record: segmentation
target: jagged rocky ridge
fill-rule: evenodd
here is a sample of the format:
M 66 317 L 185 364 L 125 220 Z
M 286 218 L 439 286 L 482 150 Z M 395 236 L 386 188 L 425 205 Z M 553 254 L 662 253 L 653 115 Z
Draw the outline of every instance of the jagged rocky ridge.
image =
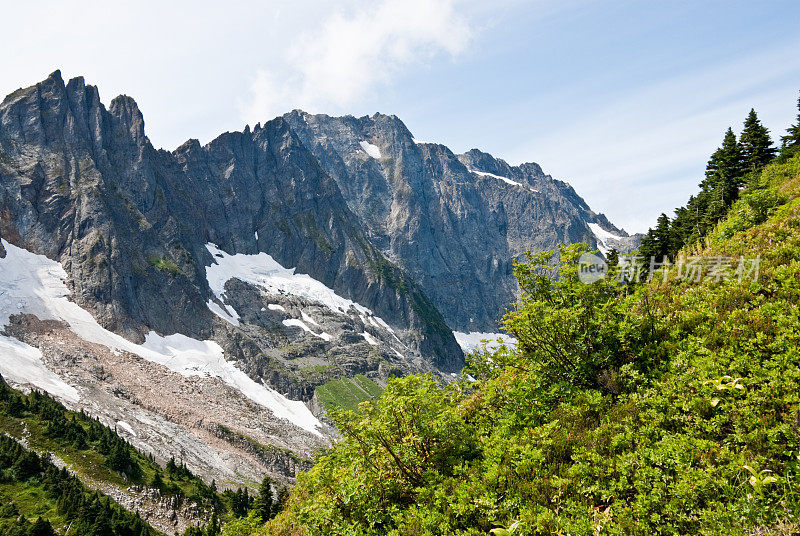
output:
M 329 380 L 363 373 L 381 385 L 391 375 L 422 371 L 457 373 L 464 361 L 451 330 L 494 331 L 503 309 L 518 295 L 510 265 L 525 252 L 581 240 L 595 243 L 596 230 L 619 237 L 621 247 L 635 240 L 589 209 L 571 187 L 544 174 L 536 163 L 514 167 L 476 150 L 458 156 L 442 145 L 417 143 L 399 119 L 378 114 L 370 118 L 313 116 L 297 111 L 242 132 L 226 133 L 204 146 L 192 139 L 172 152 L 154 148 L 145 135 L 144 118 L 132 98 L 120 95 L 106 109 L 96 88 L 76 77 L 65 84 L 57 71 L 40 84 L 10 94 L 0 105 L 0 237 L 8 243 L 61 263 L 72 301 L 89 311 L 101 326 L 138 344 L 152 333 L 214 341 L 240 370 L 291 399 L 304 401 L 322 418 L 314 391 Z M 252 482 L 265 471 L 287 482 L 301 464 L 280 453 L 293 452 L 302 460 L 325 441 L 274 416 L 213 375 L 191 374 L 142 360 L 140 347 L 121 349 L 80 339 L 66 317 L 38 318 L 22 302 L 7 305 L 9 322 L 0 332 L 6 342 L 19 340 L 42 352 L 42 362 L 80 392 L 79 405 L 113 423 L 131 419 L 131 440 L 145 451 L 186 460 L 192 470 L 229 485 Z M 208 270 L 230 260 L 234 267 L 264 260 L 266 255 L 279 267 L 294 268 L 351 305 L 337 308 L 315 294 L 276 286 L 257 273 L 248 277 L 234 270 L 213 289 Z M 20 291 L 0 274 L 0 291 Z M 204 397 L 214 399 L 205 413 Z M 0 242 L 0 260 L 7 253 Z
M 604 251 L 613 247 L 625 253 L 638 246 L 639 236 L 630 237 L 615 227 L 601 214 L 595 214 L 569 184 L 551 178 L 535 162 L 514 166 L 475 149 L 458 156 L 441 144 L 417 142 L 398 117 L 376 114 L 371 117 L 332 117 L 293 111 L 283 117 L 338 185 L 351 210 L 358 216 L 373 243 L 391 260 L 406 270 L 431 298 L 453 330 L 494 332 L 508 305 L 518 297 L 518 288 L 512 273 L 512 260 L 522 258 L 526 251 L 540 251 L 585 240 L 590 246 L 598 245 Z M 616 237 L 608 249 L 591 227 L 603 236 L 607 233 Z

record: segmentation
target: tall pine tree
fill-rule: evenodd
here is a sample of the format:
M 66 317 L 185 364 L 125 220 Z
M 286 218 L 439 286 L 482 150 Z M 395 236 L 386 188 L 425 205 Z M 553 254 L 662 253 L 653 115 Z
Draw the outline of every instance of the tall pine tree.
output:
M 647 235 L 643 238 L 641 246 L 639 249 L 640 254 L 646 258 L 654 257 L 657 261 L 661 261 L 665 256 L 670 256 L 672 248 L 672 236 L 671 223 L 669 218 L 666 214 L 662 213 L 657 220 L 656 227 L 649 229 Z
M 272 481 L 268 476 L 263 478 L 259 491 L 259 495 L 253 503 L 253 507 L 256 513 L 262 520 L 266 521 L 272 518 L 276 512 L 274 507 L 275 507 L 272 490 Z
M 740 137 L 740 145 L 745 168 L 749 172 L 754 172 L 759 170 L 771 160 L 775 155 L 776 150 L 774 147 L 767 128 L 762 125 L 753 108 L 744 122 L 744 128 Z
M 707 165 L 706 177 L 700 184 L 701 189 L 709 194 L 709 204 L 713 207 L 711 212 L 719 212 L 719 214 L 710 214 L 711 219 L 717 220 L 738 196 L 739 189 L 743 186 L 745 170 L 743 165 L 744 161 L 743 150 L 731 128 L 728 128 L 724 136 L 722 144 L 712 155 Z
M 789 149 L 800 146 L 800 96 L 798 99 L 798 114 L 796 124 L 790 126 L 787 130 L 787 134 L 781 137 L 783 147 Z

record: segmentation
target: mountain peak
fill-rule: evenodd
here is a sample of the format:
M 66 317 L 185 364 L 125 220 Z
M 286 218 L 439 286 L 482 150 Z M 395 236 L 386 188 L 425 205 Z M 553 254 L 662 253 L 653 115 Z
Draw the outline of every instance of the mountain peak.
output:
M 144 118 L 135 100 L 131 97 L 123 94 L 116 97 L 111 101 L 108 112 L 119 121 L 120 126 L 129 132 L 133 138 L 138 144 L 145 140 L 145 133 L 144 129 L 145 125 Z
M 57 69 L 51 73 L 42 83 L 47 83 L 49 82 L 64 86 L 64 81 L 60 69 Z

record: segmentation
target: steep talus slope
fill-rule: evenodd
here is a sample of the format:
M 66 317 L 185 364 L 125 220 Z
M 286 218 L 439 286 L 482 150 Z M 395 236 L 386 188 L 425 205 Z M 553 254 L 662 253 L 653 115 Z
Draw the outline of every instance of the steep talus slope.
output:
M 373 242 L 386 256 L 409 272 L 431 298 L 453 329 L 464 331 L 496 331 L 498 321 L 508 305 L 518 297 L 518 289 L 512 274 L 512 262 L 528 250 L 539 251 L 561 244 L 585 240 L 593 245 L 597 238 L 589 224 L 595 224 L 621 239 L 613 245 L 627 252 L 638 244 L 638 240 L 617 229 L 602 215 L 595 214 L 569 185 L 545 175 L 537 164 L 514 166 L 476 150 L 458 156 L 442 145 L 416 142 L 404 124 L 394 116 L 346 117 L 337 118 L 295 111 L 283 116 L 337 183 L 349 206 L 363 222 Z

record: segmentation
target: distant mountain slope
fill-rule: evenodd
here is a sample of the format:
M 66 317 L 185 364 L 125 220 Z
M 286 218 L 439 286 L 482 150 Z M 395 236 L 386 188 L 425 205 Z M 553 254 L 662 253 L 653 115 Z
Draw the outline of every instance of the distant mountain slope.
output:
M 595 214 L 568 184 L 551 178 L 535 163 L 513 166 L 475 149 L 458 156 L 443 145 L 416 142 L 404 124 L 394 116 L 376 114 L 371 117 L 332 117 L 295 111 L 283 117 L 338 185 L 351 210 L 360 218 L 372 241 L 386 256 L 409 272 L 420 284 L 455 331 L 496 331 L 498 322 L 508 305 L 518 297 L 518 288 L 512 274 L 512 260 L 519 259 L 526 250 L 539 251 L 584 240 L 593 246 L 598 239 L 590 223 L 620 238 L 614 245 L 625 253 L 638 245 L 638 240 L 613 226 L 602 214 Z

